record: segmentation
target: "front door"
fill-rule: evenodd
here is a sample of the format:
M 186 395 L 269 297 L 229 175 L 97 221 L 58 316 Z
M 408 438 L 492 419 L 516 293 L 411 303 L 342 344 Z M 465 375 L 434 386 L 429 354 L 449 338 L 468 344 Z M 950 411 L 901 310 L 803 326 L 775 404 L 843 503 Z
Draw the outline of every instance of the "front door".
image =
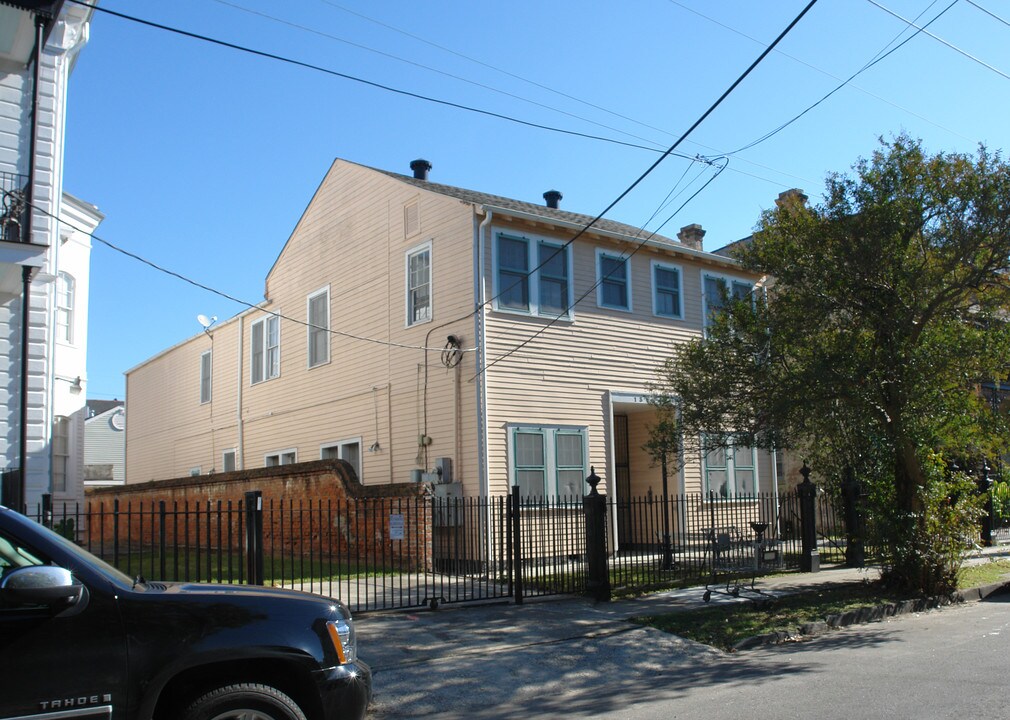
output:
M 614 415 L 614 461 L 617 498 L 617 518 L 618 542 L 619 546 L 625 546 L 632 541 L 630 472 L 628 426 L 628 417 L 624 415 Z

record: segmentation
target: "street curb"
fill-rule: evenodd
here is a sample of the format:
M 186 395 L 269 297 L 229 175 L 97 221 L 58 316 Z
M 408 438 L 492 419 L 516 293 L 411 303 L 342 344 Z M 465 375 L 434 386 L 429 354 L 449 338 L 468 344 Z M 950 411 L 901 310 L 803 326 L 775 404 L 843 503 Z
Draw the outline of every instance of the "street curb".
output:
M 799 627 L 776 630 L 771 632 L 742 639 L 731 648 L 731 653 L 767 646 L 799 641 L 818 636 L 839 628 L 882 621 L 887 618 L 939 608 L 949 605 L 967 602 L 975 602 L 1010 591 L 1010 579 L 1000 582 L 964 590 L 950 595 L 901 601 L 902 602 L 860 607 L 840 614 L 829 615 L 822 621 L 806 623 Z

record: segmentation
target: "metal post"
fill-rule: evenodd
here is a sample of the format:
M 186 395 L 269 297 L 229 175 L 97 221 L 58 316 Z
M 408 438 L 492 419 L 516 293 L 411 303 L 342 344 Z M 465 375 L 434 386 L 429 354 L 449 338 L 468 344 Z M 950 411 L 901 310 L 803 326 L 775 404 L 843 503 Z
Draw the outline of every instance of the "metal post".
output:
M 844 479 L 842 487 L 843 513 L 846 531 L 846 566 L 850 568 L 861 568 L 865 566 L 864 531 L 864 523 L 861 511 L 861 487 L 851 467 L 846 467 L 844 473 Z
M 263 531 L 262 516 L 262 491 L 249 491 L 245 493 L 246 543 L 246 551 L 248 582 L 252 585 L 264 585 Z
M 588 574 L 587 593 L 597 601 L 605 602 L 611 600 L 611 588 L 607 558 L 606 531 L 606 498 L 598 493 L 597 486 L 601 479 L 592 466 L 590 474 L 586 479 L 591 488 L 589 494 L 584 497 L 583 502 L 586 521 L 586 539 Z
M 816 525 L 816 486 L 809 480 L 810 468 L 804 463 L 800 471 L 804 479 L 798 486 L 798 493 L 800 498 L 801 536 L 802 547 L 800 559 L 800 572 L 818 572 L 820 568 L 817 544 Z
M 663 518 L 663 522 L 662 569 L 669 570 L 673 568 L 673 560 L 670 529 L 668 477 L 667 456 L 665 450 L 661 454 L 661 469 L 663 500 L 662 504 Z
M 993 546 L 992 536 L 992 532 L 994 524 L 992 495 L 991 490 L 993 482 L 990 476 L 990 470 L 988 462 L 983 459 L 982 474 L 978 482 L 978 488 L 980 493 L 985 496 L 984 513 L 982 519 L 980 531 L 980 538 L 982 546 L 989 547 Z
M 521 538 L 521 508 L 520 487 L 515 484 L 509 497 L 511 526 L 512 530 L 512 554 L 511 558 L 513 573 L 513 596 L 516 604 L 523 604 L 523 584 Z

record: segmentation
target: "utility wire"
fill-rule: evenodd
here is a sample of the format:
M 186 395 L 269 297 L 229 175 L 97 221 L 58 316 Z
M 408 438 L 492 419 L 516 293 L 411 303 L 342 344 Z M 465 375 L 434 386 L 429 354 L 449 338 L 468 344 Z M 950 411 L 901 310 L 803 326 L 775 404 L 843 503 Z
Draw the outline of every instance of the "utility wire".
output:
M 600 218 L 629 193 L 643 180 L 695 129 L 725 100 L 778 44 L 806 14 L 818 0 L 811 0 L 776 38 L 722 94 L 681 136 L 662 157 L 655 162 L 595 219 L 573 236 L 562 248 L 566 247 L 591 228 Z M 495 364 L 515 353 L 556 323 L 561 318 L 558 316 L 523 342 L 479 370 L 477 376 Z M 668 222 L 677 213 L 674 213 L 661 225 L 647 236 L 634 250 L 635 253 Z M 722 172 L 720 171 L 681 205 L 682 207 L 710 184 Z M 580 302 L 586 295 L 579 297 Z M 597 285 L 603 280 L 597 281 Z
M 925 34 L 949 48 L 978 64 L 988 69 L 1006 79 L 1010 80 L 1010 75 L 974 56 L 953 44 L 926 30 L 925 27 L 920 27 L 914 24 L 914 22 L 907 19 L 887 8 L 874 0 L 868 0 L 866 1 L 905 23 L 916 30 Z
M 731 156 L 749 149 L 769 139 L 800 119 L 817 107 L 847 85 L 853 79 L 891 55 L 910 41 L 954 6 L 959 0 L 953 0 L 951 3 L 921 28 L 897 45 L 886 52 L 882 49 L 867 63 L 818 100 L 787 121 L 747 144 L 725 154 Z M 893 44 L 905 31 L 904 29 L 885 46 Z
M 969 4 L 998 21 L 1005 25 L 1010 26 L 1010 22 L 1003 18 L 995 14 L 987 9 L 983 7 L 973 0 L 966 0 Z

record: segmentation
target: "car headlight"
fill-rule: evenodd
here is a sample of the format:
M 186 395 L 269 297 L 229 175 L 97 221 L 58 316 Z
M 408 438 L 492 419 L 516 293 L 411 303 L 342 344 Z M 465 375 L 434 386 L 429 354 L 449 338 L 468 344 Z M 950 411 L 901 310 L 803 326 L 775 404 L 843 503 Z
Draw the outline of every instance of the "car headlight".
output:
M 357 659 L 356 646 L 356 637 L 352 621 L 345 609 L 341 608 L 344 617 L 335 621 L 328 621 L 326 625 L 329 636 L 341 664 L 353 662 Z

